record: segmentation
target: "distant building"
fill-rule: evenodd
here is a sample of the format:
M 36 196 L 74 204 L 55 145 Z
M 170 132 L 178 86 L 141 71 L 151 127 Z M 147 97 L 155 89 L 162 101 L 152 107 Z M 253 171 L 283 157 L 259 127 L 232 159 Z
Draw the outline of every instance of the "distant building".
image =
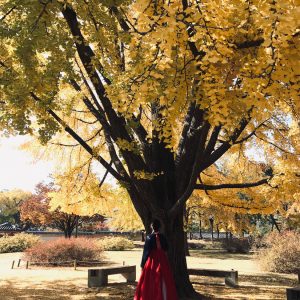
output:
M 6 223 L 0 224 L 0 237 L 5 236 L 3 235 L 8 235 L 10 236 L 15 235 L 13 234 L 23 231 L 15 225 L 12 224 L 8 222 L 4 222 Z

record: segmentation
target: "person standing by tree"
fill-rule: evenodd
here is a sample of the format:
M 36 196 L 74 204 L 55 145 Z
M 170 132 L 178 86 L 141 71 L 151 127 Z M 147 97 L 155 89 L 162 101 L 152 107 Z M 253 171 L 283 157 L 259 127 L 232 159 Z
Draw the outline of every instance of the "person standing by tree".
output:
M 175 284 L 166 253 L 168 246 L 166 238 L 163 234 L 159 233 L 160 225 L 160 221 L 155 219 L 151 224 L 152 232 L 146 239 L 142 258 L 141 267 L 143 268 L 141 276 L 137 286 L 136 292 L 133 300 L 178 300 Z

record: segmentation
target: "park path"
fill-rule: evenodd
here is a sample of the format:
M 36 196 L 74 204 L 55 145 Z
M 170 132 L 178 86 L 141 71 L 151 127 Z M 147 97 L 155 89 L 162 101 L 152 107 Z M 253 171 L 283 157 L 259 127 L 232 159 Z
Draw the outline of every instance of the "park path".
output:
M 87 284 L 87 267 L 78 267 L 76 271 L 71 267 L 45 268 L 32 266 L 28 269 L 25 269 L 25 261 L 21 261 L 20 269 L 16 267 L 19 258 L 22 258 L 23 254 L 21 253 L 8 253 L 6 254 L 0 254 L 0 285 L 6 284 L 8 282 L 12 282 L 20 288 L 25 288 L 33 285 L 37 287 L 42 286 L 47 282 L 49 283 L 55 281 L 71 281 L 79 287 L 85 288 Z M 188 267 L 228 269 L 232 269 L 233 268 L 239 271 L 239 273 L 255 273 L 260 271 L 254 261 L 245 256 L 241 259 L 231 258 L 224 259 L 202 256 L 200 257 L 187 257 Z M 135 265 L 137 266 L 137 280 L 140 275 L 140 262 L 142 253 L 142 249 L 135 249 L 130 251 L 111 251 L 105 252 L 105 260 L 113 262 L 117 264 Z M 109 277 L 109 282 L 125 282 L 124 278 L 120 275 L 113 275 Z M 15 268 L 11 270 L 12 261 L 15 260 Z
M 10 269 L 13 260 L 17 262 L 19 258 L 22 258 L 22 253 L 10 253 L 8 254 L 0 254 L 0 300 L 58 300 L 101 299 L 105 300 L 124 299 L 126 300 L 131 299 L 134 292 L 135 286 L 126 284 L 124 278 L 120 275 L 113 275 L 109 277 L 109 283 L 114 283 L 106 288 L 95 290 L 87 288 L 87 267 L 79 267 L 76 271 L 72 267 L 56 268 L 32 267 L 26 271 L 25 266 L 24 260 L 19 268 Z M 238 270 L 241 281 L 241 286 L 237 289 L 231 289 L 223 285 L 225 280 L 221 278 L 197 277 L 190 277 L 197 290 L 208 297 L 207 299 L 233 299 L 241 300 L 248 299 L 267 299 L 272 300 L 285 299 L 285 287 L 293 285 L 296 281 L 296 276 L 290 275 L 281 275 L 262 272 L 251 255 L 230 254 L 218 251 L 203 251 L 191 251 L 192 257 L 187 257 L 188 267 L 214 269 L 233 269 Z M 140 263 L 142 252 L 141 248 L 128 251 L 113 251 L 105 252 L 106 257 L 105 260 L 113 262 L 117 264 L 137 265 L 137 280 L 140 275 Z M 219 295 L 215 297 L 210 298 L 210 295 Z

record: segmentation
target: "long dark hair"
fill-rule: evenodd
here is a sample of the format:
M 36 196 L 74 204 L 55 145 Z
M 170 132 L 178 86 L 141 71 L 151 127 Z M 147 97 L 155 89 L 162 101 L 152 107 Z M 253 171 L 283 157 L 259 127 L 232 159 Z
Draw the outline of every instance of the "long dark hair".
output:
M 159 220 L 157 219 L 153 219 L 152 223 L 151 221 L 151 226 L 155 232 L 159 231 L 159 230 L 161 226 L 161 224 Z

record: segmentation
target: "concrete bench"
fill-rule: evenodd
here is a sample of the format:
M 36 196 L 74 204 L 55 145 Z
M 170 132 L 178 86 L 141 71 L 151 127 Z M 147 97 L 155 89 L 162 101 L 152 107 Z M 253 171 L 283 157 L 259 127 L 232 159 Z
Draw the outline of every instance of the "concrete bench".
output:
M 292 288 L 287 288 L 286 291 L 287 300 L 300 300 L 300 287 L 296 287 Z
M 206 269 L 188 269 L 189 276 L 190 275 L 203 276 L 220 277 L 224 277 L 225 279 L 225 284 L 232 287 L 237 287 L 238 285 L 238 271 L 232 270 L 228 271 L 224 270 Z
M 126 278 L 127 282 L 135 282 L 136 278 L 136 268 L 135 264 L 130 266 L 121 266 L 109 267 L 105 267 L 94 269 L 88 269 L 88 287 L 100 287 L 108 284 L 108 275 L 119 274 Z

